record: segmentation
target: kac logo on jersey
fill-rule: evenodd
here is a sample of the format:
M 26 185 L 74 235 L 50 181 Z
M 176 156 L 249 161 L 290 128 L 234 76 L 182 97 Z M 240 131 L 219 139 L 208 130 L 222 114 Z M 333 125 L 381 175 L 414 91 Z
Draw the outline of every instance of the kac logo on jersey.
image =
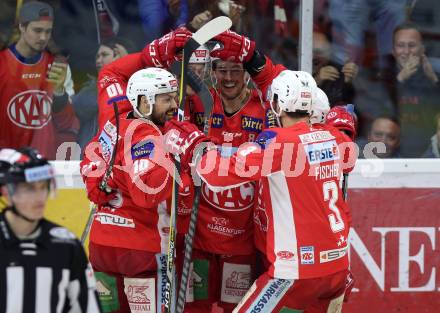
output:
M 305 151 L 307 155 L 308 160 L 310 164 L 315 164 L 320 163 L 337 160 L 340 158 L 339 153 L 339 149 L 335 140 L 310 144 L 304 146 Z
M 131 149 L 131 155 L 133 160 L 139 159 L 145 157 L 149 157 L 152 155 L 154 148 L 154 143 L 150 142 L 146 142 L 144 143 L 138 143 L 132 146 Z
M 300 252 L 301 264 L 314 264 L 314 247 L 312 246 L 303 246 L 305 247 L 300 247 Z
M 11 99 L 7 106 L 7 113 L 10 120 L 19 127 L 29 129 L 40 129 L 47 125 L 51 119 L 52 100 L 45 91 L 37 90 L 29 90 L 20 93 Z
M 241 120 L 242 128 L 243 130 L 257 132 L 261 132 L 263 128 L 263 120 L 261 119 L 256 118 L 248 116 L 242 116 Z
M 224 116 L 220 114 L 212 114 L 211 125 L 212 128 L 222 128 L 223 126 Z
M 227 211 L 242 211 L 247 209 L 254 205 L 254 187 L 252 183 L 247 183 L 235 188 L 227 189 L 223 191 L 219 192 L 215 192 L 210 189 L 206 184 L 203 185 L 202 190 L 202 195 L 205 200 L 211 205 L 216 208 L 220 210 Z

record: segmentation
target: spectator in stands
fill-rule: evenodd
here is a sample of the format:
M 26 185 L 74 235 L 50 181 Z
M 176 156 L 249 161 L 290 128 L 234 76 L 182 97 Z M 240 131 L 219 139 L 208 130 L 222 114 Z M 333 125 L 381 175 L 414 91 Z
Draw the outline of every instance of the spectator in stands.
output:
M 0 52 L 0 111 L 0 147 L 19 148 L 25 146 L 33 146 L 50 159 L 55 159 L 58 144 L 66 138 L 75 140 L 78 124 L 71 105 L 69 94 L 73 94 L 73 83 L 69 77 L 69 71 L 66 59 L 49 53 L 46 49 L 51 37 L 53 25 L 53 8 L 45 2 L 32 1 L 24 3 L 19 12 L 19 26 L 20 36 L 17 42 Z
M 400 0 L 352 0 L 348 1 L 344 0 L 329 0 L 329 13 L 332 23 L 332 32 L 333 42 L 332 48 L 335 62 L 342 65 L 348 59 L 355 63 L 360 64 L 362 60 L 364 47 L 364 39 L 366 31 L 372 26 L 375 32 L 376 41 L 379 57 L 379 67 L 382 68 L 386 65 L 386 56 L 392 51 L 392 45 L 390 41 L 394 28 L 405 20 L 406 9 L 410 2 L 414 3 L 416 1 Z
M 369 158 L 373 157 L 373 155 L 379 158 L 399 158 L 400 156 L 399 150 L 400 142 L 400 128 L 398 120 L 392 117 L 382 116 L 375 119 L 372 124 L 368 136 L 368 143 L 383 143 L 385 146 L 385 151 L 382 153 L 380 148 L 376 148 L 372 145 L 365 146 L 359 151 L 363 157 Z
M 77 141 L 82 150 L 84 147 L 96 133 L 98 127 L 97 122 L 98 107 L 97 100 L 97 80 L 95 76 L 90 76 L 84 87 L 73 97 L 72 101 L 76 115 L 80 122 L 80 126 Z M 96 56 L 96 67 L 98 74 L 102 67 L 129 53 L 131 53 L 135 51 L 133 44 L 123 38 L 116 37 L 114 38 L 104 40 L 99 47 Z
M 436 115 L 440 110 L 440 105 L 438 99 L 440 96 L 440 87 L 438 74 L 434 72 L 433 68 L 426 56 L 421 34 L 416 25 L 412 23 L 406 23 L 397 27 L 394 32 L 393 39 L 393 52 L 390 64 L 391 68 L 384 71 L 381 76 L 385 83 L 389 92 L 397 113 L 401 127 L 401 149 L 402 157 L 418 157 L 422 155 L 429 143 L 429 138 L 435 131 L 435 122 L 432 117 Z
M 427 158 L 440 158 L 440 113 L 437 115 L 435 119 L 437 122 L 437 132 L 431 138 L 431 144 L 423 155 L 422 157 Z
M 358 66 L 352 62 L 346 62 L 343 66 L 331 61 L 331 46 L 329 41 L 325 34 L 317 32 L 315 32 L 313 36 L 313 75 L 318 85 L 327 95 L 331 106 L 340 105 L 344 105 L 349 103 L 353 103 L 354 93 L 353 81 L 356 77 L 358 72 Z
M 167 33 L 171 30 L 187 23 L 188 19 L 188 0 L 138 0 L 139 12 L 141 18 L 144 31 L 147 36 L 147 42 L 158 38 Z

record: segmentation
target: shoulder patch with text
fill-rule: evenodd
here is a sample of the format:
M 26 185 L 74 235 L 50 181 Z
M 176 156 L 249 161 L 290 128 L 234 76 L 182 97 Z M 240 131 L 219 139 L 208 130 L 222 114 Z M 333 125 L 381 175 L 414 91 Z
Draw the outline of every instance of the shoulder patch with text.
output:
M 154 143 L 149 141 L 150 142 L 141 143 L 137 143 L 131 147 L 131 152 L 132 160 L 134 160 L 146 157 L 151 157 L 154 149 Z
M 260 132 L 262 131 L 263 127 L 263 120 L 261 119 L 249 116 L 245 116 L 243 115 L 241 119 L 242 129 L 247 131 Z

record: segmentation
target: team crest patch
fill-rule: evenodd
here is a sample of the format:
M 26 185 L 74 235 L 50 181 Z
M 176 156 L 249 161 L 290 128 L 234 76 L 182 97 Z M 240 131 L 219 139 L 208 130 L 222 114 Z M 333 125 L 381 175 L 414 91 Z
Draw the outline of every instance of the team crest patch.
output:
M 242 116 L 241 121 L 242 125 L 242 129 L 244 130 L 256 132 L 261 132 L 263 128 L 263 120 L 261 119 L 256 118 L 248 116 Z
M 277 134 L 276 132 L 268 130 L 265 131 L 264 131 L 257 137 L 256 142 L 258 144 L 259 144 L 262 149 L 265 149 L 267 145 L 271 143 L 273 141 Z
M 71 240 L 76 238 L 76 236 L 71 232 L 67 229 L 63 227 L 54 227 L 49 231 L 50 235 L 59 239 L 64 239 Z
M 310 164 L 324 163 L 330 161 L 339 160 L 340 156 L 339 149 L 335 140 L 330 140 L 332 141 L 327 141 L 318 143 L 308 144 L 304 146 L 305 151 L 307 155 L 307 158 Z
M 301 264 L 314 264 L 314 247 L 312 246 L 303 246 L 305 247 L 300 247 L 300 252 Z
M 146 142 L 144 143 L 138 143 L 132 146 L 131 149 L 131 155 L 133 160 L 134 160 L 146 157 L 152 157 L 152 155 L 154 148 L 154 143 L 152 142 Z

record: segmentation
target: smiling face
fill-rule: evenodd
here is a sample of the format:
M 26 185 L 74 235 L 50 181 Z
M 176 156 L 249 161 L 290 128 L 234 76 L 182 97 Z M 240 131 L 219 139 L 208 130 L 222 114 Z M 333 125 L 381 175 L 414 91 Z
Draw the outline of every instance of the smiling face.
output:
M 385 144 L 386 148 L 386 152 L 377 156 L 381 157 L 388 157 L 393 155 L 393 154 L 398 148 L 400 144 L 400 127 L 393 121 L 386 118 L 378 118 L 373 122 L 369 136 L 369 142 L 381 142 Z
M 53 25 L 53 21 L 32 21 L 34 22 L 29 22 L 26 26 L 21 23 L 19 27 L 20 31 L 20 37 L 19 41 L 23 44 L 30 50 L 34 53 L 39 53 L 45 50 L 51 37 L 52 29 Z
M 16 184 L 15 189 L 12 195 L 8 192 L 6 186 L 2 193 L 6 196 L 7 201 L 11 204 L 13 203 L 17 211 L 22 215 L 31 220 L 38 220 L 43 218 L 44 213 L 47 201 L 49 194 L 49 181 L 37 181 L 39 182 L 27 183 L 20 183 Z
M 246 85 L 245 77 L 246 73 L 241 63 L 235 63 L 227 61 L 217 61 L 215 69 L 213 73 L 217 81 L 217 85 L 220 89 L 221 94 L 225 99 L 230 100 L 236 99 L 242 92 Z
M 412 58 L 420 59 L 424 52 L 424 47 L 422 43 L 422 38 L 420 33 L 415 29 L 401 29 L 395 33 L 394 38 L 393 51 L 393 55 L 397 62 L 400 67 L 404 67 L 407 62 Z
M 172 93 L 159 94 L 156 96 L 151 117 L 151 120 L 157 125 L 164 125 L 166 121 L 171 120 L 174 116 L 175 111 L 178 107 L 178 96 L 177 92 L 170 92 Z

